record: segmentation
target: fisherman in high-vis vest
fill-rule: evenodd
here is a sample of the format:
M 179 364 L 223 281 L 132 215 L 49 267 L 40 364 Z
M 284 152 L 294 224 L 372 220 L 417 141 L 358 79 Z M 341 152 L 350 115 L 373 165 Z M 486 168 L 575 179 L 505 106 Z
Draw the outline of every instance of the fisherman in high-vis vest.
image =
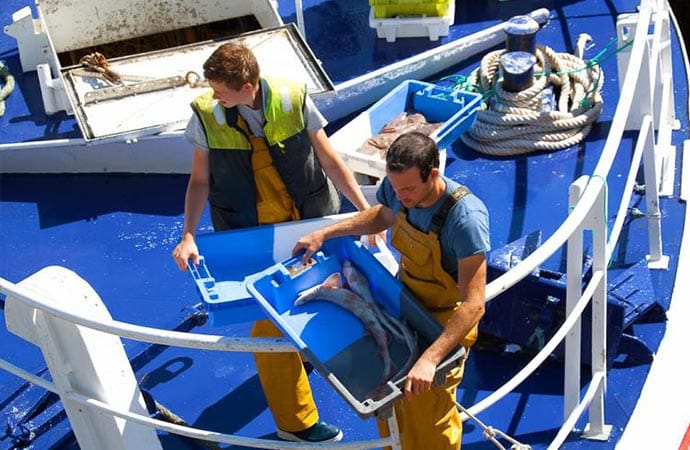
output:
M 485 254 L 490 248 L 488 212 L 484 204 L 465 187 L 440 174 L 438 152 L 435 142 L 424 134 L 413 132 L 402 135 L 391 144 L 386 155 L 386 175 L 377 192 L 379 204 L 350 218 L 313 232 L 299 239 L 293 250 L 294 255 L 304 250 L 303 262 L 307 262 L 327 239 L 342 236 L 375 233 L 392 226 L 391 244 L 401 253 L 400 280 L 444 328 L 441 334 L 420 356 L 408 373 L 403 396 L 394 406 L 404 450 L 432 449 L 437 450 L 457 450 L 461 445 L 462 423 L 456 405 L 456 389 L 462 378 L 464 361 L 449 372 L 443 386 L 433 386 L 436 368 L 449 353 L 461 344 L 468 351 L 476 340 L 478 323 L 485 310 L 486 266 Z M 389 436 L 388 424 L 379 420 L 379 431 L 382 436 Z
M 193 162 L 185 200 L 184 226 L 180 243 L 173 249 L 173 257 L 180 270 L 186 270 L 188 259 L 199 264 L 199 254 L 195 239 L 195 232 L 208 199 L 213 227 L 217 231 L 317 217 L 340 212 L 340 199 L 335 187 L 360 211 L 370 207 L 353 176 L 331 145 L 323 128 L 326 122 L 307 94 L 305 84 L 260 76 L 258 63 L 252 51 L 245 46 L 231 42 L 219 46 L 204 64 L 204 75 L 212 89 L 192 102 L 193 113 L 184 134 L 194 147 Z M 341 430 L 320 420 L 302 360 L 297 353 L 255 353 L 258 374 L 281 439 L 309 442 L 339 441 L 342 437 Z M 269 319 L 255 322 L 251 333 L 252 337 L 277 337 L 283 335 Z

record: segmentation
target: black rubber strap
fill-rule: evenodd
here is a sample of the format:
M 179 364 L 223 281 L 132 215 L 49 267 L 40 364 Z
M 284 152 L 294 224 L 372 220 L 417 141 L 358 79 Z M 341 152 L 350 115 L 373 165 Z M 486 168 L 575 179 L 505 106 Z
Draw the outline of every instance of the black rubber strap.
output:
M 430 231 L 439 234 L 441 228 L 445 222 L 448 213 L 455 204 L 467 195 L 471 193 L 467 187 L 461 185 L 448 196 L 441 207 L 434 215 L 431 222 Z

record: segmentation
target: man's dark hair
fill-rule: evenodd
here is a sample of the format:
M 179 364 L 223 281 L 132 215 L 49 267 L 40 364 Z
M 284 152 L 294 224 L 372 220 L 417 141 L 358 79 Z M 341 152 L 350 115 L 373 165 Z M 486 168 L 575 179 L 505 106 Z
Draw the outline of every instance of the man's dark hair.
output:
M 391 172 L 402 172 L 413 167 L 419 168 L 422 181 L 426 182 L 430 174 L 432 168 L 439 168 L 439 158 L 438 149 L 435 141 L 423 133 L 412 131 L 401 135 L 392 142 L 386 154 L 386 169 Z
M 223 83 L 235 90 L 239 90 L 246 83 L 250 83 L 255 86 L 258 84 L 259 76 L 259 66 L 255 56 L 251 50 L 244 45 L 234 42 L 228 42 L 218 47 L 205 62 L 203 66 L 204 72 L 204 76 L 206 79 Z

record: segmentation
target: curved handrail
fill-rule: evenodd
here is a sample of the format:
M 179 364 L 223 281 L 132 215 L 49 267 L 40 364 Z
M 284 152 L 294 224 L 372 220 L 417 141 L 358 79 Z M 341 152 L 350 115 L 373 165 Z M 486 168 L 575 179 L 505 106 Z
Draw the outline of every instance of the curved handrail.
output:
M 575 324 L 588 304 L 596 288 L 603 279 L 602 272 L 596 272 L 574 308 L 553 336 L 537 354 L 532 358 L 528 364 L 509 380 L 491 394 L 468 409 L 469 413 L 475 415 L 480 413 L 498 401 L 511 392 L 533 373 L 549 356 L 563 340 Z
M 529 256 L 517 264 L 507 272 L 488 284 L 486 290 L 486 301 L 490 301 L 526 277 L 561 247 L 585 219 L 586 215 L 593 205 L 603 186 L 601 181 L 606 179 L 614 159 L 623 134 L 626 122 L 630 112 L 633 96 L 621 96 L 615 111 L 610 131 L 598 163 L 594 170 L 589 183 L 586 187 L 578 203 L 561 225 L 546 241 Z M 643 1 L 639 14 L 639 21 L 637 26 L 629 64 L 624 80 L 623 86 L 636 86 L 646 44 L 645 38 L 651 17 L 651 11 L 647 3 Z
M 516 284 L 527 276 L 566 243 L 569 238 L 577 231 L 587 218 L 601 192 L 606 186 L 606 180 L 619 146 L 631 108 L 633 100 L 632 96 L 621 96 L 616 108 L 610 130 L 599 160 L 581 196 L 569 215 L 552 235 L 535 251 L 508 271 L 486 286 L 486 300 L 490 301 Z M 574 314 L 570 314 L 563 325 L 539 353 L 517 374 L 493 393 L 469 409 L 471 413 L 477 413 L 490 407 L 511 392 L 525 379 L 535 371 L 548 354 L 545 349 L 553 350 L 562 339 L 561 332 L 566 333 L 565 328 L 571 317 L 576 318 Z M 623 86 L 637 86 L 644 53 L 646 49 L 646 37 L 652 13 L 648 2 L 643 2 L 640 9 L 628 67 L 625 76 Z M 586 290 L 593 288 L 591 281 Z M 575 307 L 580 310 L 582 301 Z M 606 247 L 614 247 L 609 241 Z M 611 237 L 617 240 L 617 235 Z M 558 337 L 558 342 L 552 342 Z M 577 316 L 581 315 L 581 310 Z
M 368 440 L 321 444 L 306 444 L 258 438 L 245 437 L 200 429 L 193 427 L 171 423 L 134 413 L 113 408 L 105 403 L 90 397 L 72 391 L 62 394 L 68 399 L 86 406 L 90 406 L 118 417 L 147 426 L 180 435 L 203 441 L 221 442 L 233 445 L 265 449 L 289 450 L 301 450 L 325 448 L 339 450 L 355 450 L 376 448 L 395 444 L 393 437 Z M 41 388 L 59 395 L 60 393 L 53 383 L 16 366 L 0 358 L 0 368 L 5 370 L 14 375 L 20 377 Z
M 44 294 L 35 292 L 0 278 L 0 292 L 10 292 L 25 303 L 33 307 L 49 313 L 54 316 L 70 322 L 110 334 L 148 343 L 197 349 L 225 351 L 256 352 L 293 352 L 297 350 L 287 338 L 260 338 L 232 337 L 173 331 L 137 325 L 115 320 L 94 319 L 78 315 L 53 306 Z

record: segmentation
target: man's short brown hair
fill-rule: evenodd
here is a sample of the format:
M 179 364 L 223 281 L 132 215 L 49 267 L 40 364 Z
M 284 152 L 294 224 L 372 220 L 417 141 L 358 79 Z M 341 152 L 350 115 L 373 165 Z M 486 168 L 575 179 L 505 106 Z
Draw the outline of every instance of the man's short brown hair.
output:
M 245 83 L 250 83 L 254 86 L 258 85 L 259 77 L 259 66 L 255 56 L 251 49 L 242 44 L 235 42 L 228 42 L 217 48 L 206 61 L 203 66 L 204 72 L 204 77 L 209 80 L 223 83 L 235 90 L 239 90 Z
M 402 172 L 413 167 L 417 167 L 420 171 L 420 175 L 423 182 L 426 182 L 431 172 L 432 168 L 439 168 L 440 164 L 440 160 L 437 146 L 435 141 L 426 135 L 417 131 L 413 131 L 402 134 L 392 142 L 386 154 L 386 169 L 391 172 Z

